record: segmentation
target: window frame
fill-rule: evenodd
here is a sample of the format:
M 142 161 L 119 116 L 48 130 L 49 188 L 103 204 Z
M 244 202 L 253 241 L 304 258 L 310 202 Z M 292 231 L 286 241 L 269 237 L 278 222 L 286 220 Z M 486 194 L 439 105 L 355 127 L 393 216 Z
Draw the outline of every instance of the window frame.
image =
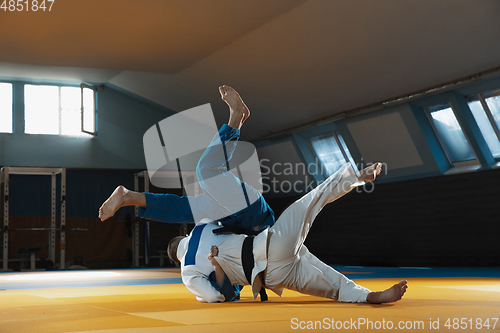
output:
M 81 115 L 81 132 L 84 133 L 88 134 L 94 137 L 98 136 L 97 135 L 97 89 L 96 87 L 86 83 L 81 82 L 80 86 L 81 92 L 81 111 L 80 109 Z M 84 89 L 88 88 L 87 89 L 92 89 L 94 100 L 93 99 L 94 108 L 93 117 L 94 131 L 86 131 L 84 127 Z
M 24 98 L 23 103 L 25 109 L 26 101 L 26 88 L 25 90 L 26 85 L 37 86 L 47 86 L 58 87 L 59 101 L 58 111 L 59 121 L 59 134 L 28 133 L 24 132 L 25 135 L 39 135 L 54 136 L 74 138 L 83 139 L 87 138 L 88 139 L 97 136 L 97 120 L 96 116 L 97 112 L 97 88 L 91 85 L 84 83 L 79 84 L 81 85 L 64 84 L 64 85 L 52 83 L 29 83 L 25 82 L 27 83 L 23 83 Z M 91 136 L 79 136 L 62 134 L 62 120 L 61 122 L 62 115 L 61 92 L 61 87 L 80 88 L 81 92 L 80 108 L 81 118 L 80 116 L 81 128 L 80 127 L 81 133 L 89 134 Z M 83 105 L 83 89 L 82 85 L 94 91 L 94 127 L 95 131 L 93 132 L 83 131 L 83 111 L 82 109 Z M 24 123 L 23 125 L 25 128 L 26 120 L 26 115 L 25 113 L 23 119 Z
M 450 164 L 454 167 L 458 167 L 475 166 L 480 164 L 478 157 L 476 153 L 470 143 L 470 139 L 469 138 L 463 129 L 464 127 L 463 125 L 457 116 L 454 107 L 450 101 L 446 101 L 444 102 L 435 104 L 424 107 L 424 110 L 430 124 L 447 159 Z M 452 161 L 445 148 L 443 141 L 438 132 L 434 124 L 434 121 L 432 117 L 431 113 L 438 110 L 433 111 L 429 110 L 440 105 L 448 105 L 451 109 L 458 123 L 463 134 L 466 139 L 469 146 L 474 156 L 474 159 L 465 161 L 452 162 Z
M 500 129 L 496 122 L 486 101 L 487 98 L 500 96 L 500 90 L 496 89 L 495 90 L 479 93 L 471 95 L 466 98 L 467 102 L 471 102 L 477 100 L 478 100 L 483 108 L 490 123 L 496 135 L 498 140 L 500 141 Z M 500 159 L 498 156 L 494 159 Z
M 338 136 L 341 133 L 337 130 L 332 130 L 324 133 L 311 135 L 306 137 L 308 144 L 310 149 L 314 155 L 317 162 L 321 163 L 321 167 L 322 175 L 326 178 L 330 177 L 327 172 L 327 168 L 319 157 L 318 154 L 314 148 L 311 141 L 312 138 L 328 136 L 331 135 L 334 139 L 338 146 L 346 163 L 350 163 L 356 171 L 354 172 L 359 172 L 357 166 L 352 164 L 354 161 L 352 157 L 353 156 L 349 157 L 345 151 L 346 147 L 348 149 L 347 145 L 339 140 Z

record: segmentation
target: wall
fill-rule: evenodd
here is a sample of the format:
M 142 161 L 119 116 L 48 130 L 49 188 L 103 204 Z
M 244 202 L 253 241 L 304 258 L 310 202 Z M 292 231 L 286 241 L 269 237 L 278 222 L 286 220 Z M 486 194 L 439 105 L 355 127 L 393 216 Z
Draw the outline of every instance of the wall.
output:
M 310 251 L 329 264 L 399 266 L 500 266 L 500 260 L 500 225 L 497 220 L 500 215 L 500 170 L 496 168 L 498 161 L 492 157 L 466 103 L 466 96 L 500 88 L 500 78 L 491 78 L 450 91 L 414 100 L 408 103 L 390 107 L 371 113 L 350 117 L 295 133 L 285 137 L 255 144 L 268 147 L 267 154 L 279 156 L 280 147 L 276 142 L 288 140 L 294 142 L 301 157 L 305 163 L 314 163 L 315 157 L 307 141 L 309 137 L 338 130 L 346 143 L 353 158 L 360 168 L 371 162 L 380 161 L 387 163 L 384 171 L 372 187 L 358 188 L 339 200 L 326 206 L 317 217 L 305 243 Z M 434 105 L 448 101 L 453 107 L 470 143 L 478 156 L 479 171 L 449 174 L 453 167 L 448 161 L 425 113 L 425 107 Z M 267 198 L 277 216 L 300 196 L 281 193 Z
M 500 215 L 500 191 L 500 169 L 473 173 L 458 174 L 444 177 L 433 177 L 380 184 L 376 185 L 372 193 L 354 191 L 336 201 L 327 205 L 316 218 L 305 243 L 311 252 L 329 264 L 387 266 L 500 266 L 500 225 L 497 220 Z M 288 197 L 268 200 L 277 216 L 298 197 Z
M 424 113 L 424 107 L 448 101 L 457 105 L 462 119 L 467 120 L 463 96 L 500 88 L 500 79 L 492 78 L 448 92 L 416 100 L 408 103 L 314 127 L 276 139 L 256 142 L 266 184 L 272 187 L 272 179 L 276 181 L 277 190 L 268 191 L 265 195 L 277 215 L 301 194 L 310 190 L 306 183 L 311 181 L 320 182 L 325 178 L 319 173 L 293 167 L 300 164 L 309 165 L 316 163 L 314 154 L 308 145 L 307 138 L 336 130 L 342 135 L 355 161 L 360 167 L 369 162 L 379 160 L 387 163 L 387 173 L 378 178 L 372 193 L 352 193 L 326 208 L 318 217 L 306 243 L 312 252 L 329 263 L 360 265 L 412 265 L 421 266 L 444 265 L 499 265 L 498 230 L 499 170 L 491 169 L 496 160 L 484 158 L 479 172 L 443 176 L 451 168 Z M 142 135 L 150 126 L 169 115 L 169 111 L 123 93 L 107 86 L 99 96 L 99 137 L 91 140 L 52 137 L 30 136 L 19 133 L 19 105 L 16 106 L 16 134 L 0 134 L 0 161 L 2 165 L 68 167 L 68 227 L 88 227 L 89 233 L 68 235 L 68 250 L 95 261 L 114 260 L 125 260 L 130 241 L 125 225 L 120 222 L 127 210 L 120 211 L 117 218 L 102 224 L 96 217 L 97 209 L 118 184 L 131 185 L 133 172 L 145 168 L 142 146 Z M 18 197 L 25 196 L 25 201 L 19 199 L 11 209 L 16 225 L 35 227 L 46 223 L 47 211 L 43 194 L 44 180 L 36 181 L 20 181 Z M 302 184 L 291 191 L 284 191 L 280 186 L 286 183 Z M 467 135 L 476 136 L 474 123 L 470 121 Z M 172 226 L 164 238 L 168 239 L 177 226 Z M 483 150 L 482 143 L 476 140 L 475 146 Z M 21 101 L 17 87 L 16 104 Z M 275 170 L 267 171 L 274 164 L 278 165 Z M 17 235 L 17 243 L 26 238 Z M 114 246 L 108 239 L 118 240 Z
M 440 170 L 410 107 L 407 103 L 372 113 L 339 121 L 337 125 L 355 161 L 363 168 L 366 164 L 379 161 L 385 163 L 385 169 L 379 180 L 384 181 L 416 177 L 426 177 L 440 174 Z
M 310 137 L 336 131 L 341 134 L 356 164 L 360 169 L 371 163 L 378 161 L 385 163 L 384 173 L 378 179 L 379 183 L 398 181 L 444 175 L 454 168 L 448 160 L 433 130 L 425 112 L 425 107 L 447 102 L 453 107 L 467 137 L 477 156 L 478 170 L 488 170 L 498 166 L 499 159 L 493 158 L 466 102 L 467 96 L 500 88 L 500 77 L 493 77 L 449 91 L 413 100 L 407 103 L 389 107 L 373 112 L 350 117 L 323 124 L 271 140 L 253 142 L 261 151 L 266 146 L 266 156 L 273 156 L 277 163 L 285 163 L 287 159 L 283 157 L 282 142 L 288 141 L 295 146 L 297 154 L 303 163 L 308 165 L 317 163 L 315 155 L 307 141 Z M 325 178 L 320 175 L 310 173 L 307 175 L 319 183 Z M 288 175 L 284 178 L 280 177 L 281 181 L 294 181 L 296 176 L 306 177 L 302 175 Z M 273 193 L 272 197 L 294 195 L 290 193 Z M 293 157 L 293 161 L 298 159 Z
M 118 91 L 108 86 L 98 93 L 98 136 L 94 138 L 76 138 L 47 135 L 30 135 L 24 134 L 24 93 L 23 82 L 14 82 L 13 86 L 14 94 L 14 115 L 15 129 L 13 134 L 0 134 L 0 165 L 11 166 L 85 168 L 146 169 L 142 143 L 142 137 L 147 129 L 159 121 L 173 114 L 171 110 L 148 103 Z
M 15 130 L 13 134 L 0 134 L 0 165 L 32 167 L 67 167 L 67 194 L 66 225 L 68 229 L 80 228 L 87 229 L 87 232 L 67 231 L 67 260 L 72 261 L 74 256 L 82 256 L 89 267 L 126 266 L 130 255 L 131 241 L 130 227 L 123 222 L 126 213 L 134 213 L 132 208 L 121 208 L 114 217 L 103 223 L 98 218 L 98 209 L 119 184 L 133 189 L 133 173 L 146 168 L 142 143 L 142 138 L 145 131 L 159 121 L 171 115 L 172 111 L 108 86 L 98 93 L 98 136 L 90 139 L 40 135 L 27 135 L 23 133 L 24 93 L 23 82 L 14 82 L 14 112 Z M 10 180 L 10 229 L 50 228 L 50 176 L 27 176 L 11 175 Z M 37 258 L 47 257 L 48 231 L 10 231 L 9 258 L 19 258 L 17 251 L 22 247 L 41 247 Z M 175 235 L 179 226 L 170 226 L 162 244 L 154 246 L 164 247 L 170 238 L 170 234 Z M 60 176 L 57 176 L 57 202 L 59 207 Z M 59 243 L 57 239 L 56 262 L 59 255 Z M 9 267 L 18 267 L 12 262 Z

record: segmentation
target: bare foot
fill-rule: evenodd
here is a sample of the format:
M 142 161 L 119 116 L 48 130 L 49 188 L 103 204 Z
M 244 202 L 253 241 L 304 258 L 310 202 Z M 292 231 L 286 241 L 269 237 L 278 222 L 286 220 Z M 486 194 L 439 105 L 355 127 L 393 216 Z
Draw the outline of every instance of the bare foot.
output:
M 245 104 L 236 90 L 228 86 L 222 85 L 219 89 L 221 97 L 228 105 L 230 109 L 230 118 L 228 124 L 231 127 L 240 129 L 243 124 L 250 115 L 250 111 Z
M 361 181 L 374 181 L 377 175 L 381 173 L 382 168 L 382 164 L 378 162 L 360 171 L 360 176 L 357 178 Z
M 367 297 L 367 301 L 375 304 L 395 302 L 400 300 L 406 291 L 408 287 L 406 280 L 401 280 L 400 282 L 394 285 L 390 288 L 386 290 L 382 291 L 370 292 Z
M 113 216 L 118 209 L 125 205 L 125 195 L 130 191 L 124 187 L 120 185 L 115 190 L 107 200 L 102 205 L 99 210 L 99 218 L 103 221 Z

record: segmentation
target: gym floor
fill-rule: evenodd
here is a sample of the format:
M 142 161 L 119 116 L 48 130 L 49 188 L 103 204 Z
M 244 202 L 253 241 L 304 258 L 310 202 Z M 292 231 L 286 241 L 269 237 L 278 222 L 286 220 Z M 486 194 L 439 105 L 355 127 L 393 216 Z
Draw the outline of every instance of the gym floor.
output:
M 463 332 L 500 331 L 500 269 L 404 268 L 387 268 L 336 266 L 334 267 L 358 283 L 372 290 L 383 290 L 405 277 L 409 283 L 409 288 L 403 299 L 396 303 L 380 305 L 342 303 L 285 290 L 282 298 L 269 291 L 269 301 L 264 303 L 252 298 L 249 286 L 242 290 L 242 298 L 239 302 L 211 304 L 199 303 L 182 284 L 179 269 L 144 269 L 16 272 L 0 273 L 0 333 L 21 332 L 149 332 L 269 332 L 295 331 L 316 329 L 320 330 L 387 331 L 394 329 L 410 331 Z

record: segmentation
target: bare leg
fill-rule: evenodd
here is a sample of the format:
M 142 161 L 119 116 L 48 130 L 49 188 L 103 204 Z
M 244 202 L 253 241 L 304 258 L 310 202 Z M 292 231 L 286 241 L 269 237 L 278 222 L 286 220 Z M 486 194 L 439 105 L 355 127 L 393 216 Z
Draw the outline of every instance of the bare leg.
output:
M 240 130 L 243 124 L 250 115 L 250 111 L 245 104 L 236 90 L 228 86 L 222 85 L 219 89 L 221 97 L 228 105 L 230 109 L 230 117 L 228 123 L 229 126 Z
M 99 210 L 99 218 L 103 221 L 113 216 L 118 209 L 125 206 L 139 206 L 146 209 L 146 199 L 144 193 L 135 192 L 127 189 L 123 186 L 119 185 L 107 200 L 102 205 Z
M 228 126 L 241 130 L 241 128 L 246 120 L 250 116 L 250 112 L 245 104 L 236 90 L 228 86 L 222 85 L 219 89 L 222 99 L 226 102 L 230 109 L 230 117 L 228 122 Z M 256 231 L 260 230 L 261 225 L 253 227 L 253 230 Z
M 401 280 L 400 282 L 394 285 L 390 288 L 386 290 L 382 291 L 370 292 L 367 296 L 367 301 L 374 304 L 385 303 L 395 302 L 400 300 L 406 291 L 408 287 L 406 280 Z

